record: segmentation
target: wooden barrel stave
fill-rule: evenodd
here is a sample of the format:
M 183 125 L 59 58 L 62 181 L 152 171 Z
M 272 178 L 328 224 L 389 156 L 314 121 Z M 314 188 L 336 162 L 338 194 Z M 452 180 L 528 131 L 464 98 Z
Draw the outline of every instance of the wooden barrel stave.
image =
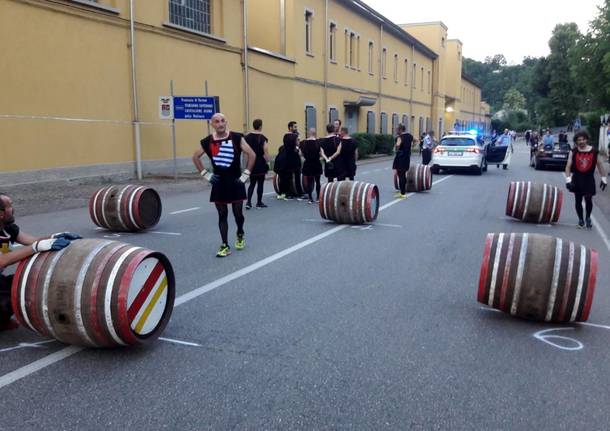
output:
M 595 288 L 597 268 L 597 252 L 572 242 L 544 235 L 510 233 L 512 234 L 488 234 L 480 274 L 478 294 L 478 301 L 500 310 L 525 319 L 552 322 L 586 321 L 589 315 Z
M 406 191 L 410 193 L 413 192 L 421 192 L 430 190 L 432 186 L 432 175 L 430 167 L 427 165 L 423 165 L 419 164 L 417 165 L 411 166 L 406 175 L 407 177 L 406 187 Z M 396 174 L 395 181 L 395 185 L 397 189 L 399 189 L 398 182 L 397 184 L 398 179 Z
M 113 241 L 80 240 L 74 242 L 71 246 L 57 252 L 38 253 L 20 263 L 14 278 L 12 298 L 17 320 L 25 326 L 43 335 L 52 337 L 66 343 L 98 347 L 109 347 L 138 344 L 157 337 L 164 328 L 171 314 L 175 292 L 173 271 L 167 258 L 159 253 Z M 141 296 L 136 311 L 129 315 L 129 300 Z M 147 285 L 149 289 L 142 294 Z

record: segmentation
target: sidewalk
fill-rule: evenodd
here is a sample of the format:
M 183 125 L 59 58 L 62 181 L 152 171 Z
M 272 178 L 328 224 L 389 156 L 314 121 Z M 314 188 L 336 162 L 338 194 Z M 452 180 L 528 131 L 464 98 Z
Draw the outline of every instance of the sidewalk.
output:
M 6 185 L 1 187 L 0 192 L 9 195 L 12 199 L 18 217 L 22 216 L 75 208 L 87 207 L 89 199 L 95 191 L 104 186 L 109 185 L 136 184 L 152 187 L 163 196 L 164 194 L 191 193 L 201 192 L 207 185 L 196 172 L 189 174 L 179 174 L 177 181 L 172 177 L 164 177 L 160 176 L 145 178 L 141 181 L 131 178 L 120 178 L 99 177 L 70 179 L 59 181 L 14 185 Z M 390 162 L 394 157 L 382 155 L 364 159 L 358 162 L 358 166 L 381 162 Z M 273 171 L 266 177 L 270 180 L 273 176 Z M 270 183 L 267 188 L 271 187 Z

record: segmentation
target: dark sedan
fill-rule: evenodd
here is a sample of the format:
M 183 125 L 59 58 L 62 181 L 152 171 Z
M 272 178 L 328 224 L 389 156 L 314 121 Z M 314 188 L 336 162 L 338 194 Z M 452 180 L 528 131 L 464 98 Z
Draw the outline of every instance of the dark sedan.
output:
M 569 144 L 561 142 L 563 143 L 555 143 L 552 147 L 549 145 L 544 146 L 540 144 L 537 150 L 533 150 L 530 161 L 530 166 L 535 168 L 537 170 L 543 169 L 547 167 L 565 168 L 571 148 Z

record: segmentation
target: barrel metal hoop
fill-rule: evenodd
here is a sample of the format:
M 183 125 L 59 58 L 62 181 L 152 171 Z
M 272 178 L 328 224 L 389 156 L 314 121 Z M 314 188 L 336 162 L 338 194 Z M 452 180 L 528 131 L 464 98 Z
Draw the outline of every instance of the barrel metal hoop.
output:
M 101 193 L 106 188 L 100 188 L 94 195 L 93 199 L 92 210 L 93 220 L 96 225 L 101 226 L 102 226 L 102 224 L 97 213 L 97 205 L 98 199 Z
M 541 223 L 546 213 L 547 195 L 547 185 L 545 182 L 543 185 L 543 194 L 538 221 L 538 223 Z
M 580 264 L 578 281 L 577 288 L 574 305 L 572 311 L 570 319 L 571 322 L 574 322 L 579 308 L 583 288 L 585 271 L 587 263 L 587 250 L 584 245 L 580 245 Z
M 513 204 L 511 216 L 516 218 L 516 212 L 519 205 L 519 203 L 520 191 L 522 182 L 516 182 L 515 185 L 515 190 Z
M 368 190 L 371 185 L 370 183 L 365 183 L 364 188 L 361 195 L 362 197 L 361 212 L 363 221 L 366 221 L 366 200 L 368 192 Z
M 138 225 L 135 220 L 133 213 L 133 201 L 136 195 L 140 190 L 144 188 L 144 186 L 139 186 L 141 187 L 136 188 L 131 194 L 128 205 L 129 215 L 131 221 L 137 229 L 142 230 L 143 228 Z
M 121 214 L 121 206 L 123 195 L 127 189 L 131 187 L 131 185 L 126 185 L 128 186 L 123 187 L 119 193 L 117 200 L 117 215 L 119 222 L 123 228 L 125 230 L 129 230 L 129 229 L 126 225 Z
M 101 207 L 102 217 L 104 224 L 106 228 L 110 228 L 110 226 L 106 218 L 106 213 L 105 209 L 106 201 L 107 196 L 113 186 L 109 186 L 106 190 L 103 195 Z
M 355 191 L 357 187 L 357 183 L 350 183 L 351 191 L 350 189 L 349 202 L 349 215 L 350 219 L 354 220 L 355 218 L 353 211 L 353 199 Z
M 553 223 L 556 211 L 556 209 L 558 201 L 558 188 L 554 186 L 553 187 L 553 200 L 552 209 L 551 213 L 549 217 L 549 224 Z
M 529 205 L 531 197 L 531 185 L 532 185 L 531 181 L 527 181 L 527 188 L 526 195 L 525 204 L 523 212 L 521 218 L 523 221 L 528 213 Z
M 84 260 L 79 272 L 74 289 L 74 315 L 77 329 L 79 333 L 90 345 L 97 346 L 97 343 L 94 342 L 89 335 L 85 327 L 82 314 L 81 299 L 83 284 L 89 269 L 94 259 L 102 249 L 111 243 L 113 241 L 103 241 L 94 248 Z
M 30 270 L 33 265 L 35 260 L 40 256 L 40 253 L 35 253 L 30 259 L 27 265 L 21 278 L 20 287 L 20 308 L 23 320 L 32 331 L 39 332 L 38 330 L 34 328 L 28 316 L 27 311 L 25 296 L 27 284 L 27 278 L 28 280 Z
M 104 318 L 105 319 L 107 328 L 114 341 L 121 345 L 127 345 L 118 335 L 114 327 L 111 310 L 112 288 L 120 267 L 130 254 L 141 248 L 139 247 L 132 247 L 123 253 L 117 261 L 114 266 L 109 277 L 106 287 L 104 306 L 105 313 Z

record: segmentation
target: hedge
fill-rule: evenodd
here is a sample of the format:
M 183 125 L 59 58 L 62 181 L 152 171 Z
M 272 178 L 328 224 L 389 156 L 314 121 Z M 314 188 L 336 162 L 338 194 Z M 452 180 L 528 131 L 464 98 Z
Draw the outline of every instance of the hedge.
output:
M 351 135 L 354 140 L 356 141 L 360 158 L 365 158 L 372 154 L 385 154 L 389 155 L 393 154 L 394 145 L 395 143 L 393 135 L 379 134 L 356 133 Z

